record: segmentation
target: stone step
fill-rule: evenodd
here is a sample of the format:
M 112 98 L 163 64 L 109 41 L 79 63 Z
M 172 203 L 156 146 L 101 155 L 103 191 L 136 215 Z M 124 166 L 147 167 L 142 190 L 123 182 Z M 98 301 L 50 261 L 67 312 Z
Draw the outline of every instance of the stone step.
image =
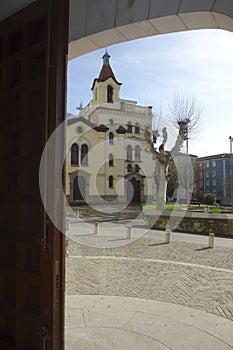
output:
M 118 205 L 108 205 L 108 207 L 104 206 L 97 205 L 93 206 L 85 205 L 80 205 L 75 207 L 66 207 L 66 217 L 71 218 L 77 218 L 77 210 L 80 219 L 84 220 L 93 221 L 114 221 L 132 219 L 138 217 L 142 212 L 141 205 L 129 205 L 123 209 Z

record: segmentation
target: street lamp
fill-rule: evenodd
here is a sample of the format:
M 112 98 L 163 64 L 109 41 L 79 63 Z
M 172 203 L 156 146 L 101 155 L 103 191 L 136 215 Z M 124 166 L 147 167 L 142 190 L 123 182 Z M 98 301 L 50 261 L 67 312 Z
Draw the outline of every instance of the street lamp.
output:
M 230 178 L 231 194 L 231 204 L 233 210 L 233 161 L 232 146 L 233 139 L 230 135 L 229 137 L 230 143 L 230 156 L 231 154 L 230 163 Z
M 190 123 L 190 119 L 186 118 L 185 120 L 187 133 L 186 140 L 186 157 L 187 165 L 186 163 L 187 169 L 187 185 L 186 183 L 187 189 L 187 209 L 188 209 L 190 202 L 190 196 L 189 189 L 190 185 L 189 176 L 189 163 L 188 165 L 189 158 L 188 160 L 189 156 L 189 146 L 188 142 L 189 138 L 188 131 L 188 124 Z
M 183 133 L 183 140 L 186 141 L 186 195 L 187 209 L 188 209 L 190 202 L 189 183 L 190 185 L 189 176 L 189 163 L 188 165 L 189 159 L 189 146 L 188 142 L 189 138 L 188 131 L 189 126 L 188 125 L 191 121 L 190 119 L 186 118 L 185 119 L 178 122 L 178 124 Z

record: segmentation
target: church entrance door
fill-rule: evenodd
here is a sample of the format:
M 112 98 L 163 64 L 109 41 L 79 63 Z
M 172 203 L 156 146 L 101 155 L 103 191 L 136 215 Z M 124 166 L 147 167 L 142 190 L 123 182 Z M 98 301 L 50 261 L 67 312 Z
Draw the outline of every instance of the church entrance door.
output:
M 141 184 L 139 180 L 135 180 L 137 179 L 134 177 L 132 179 L 128 180 L 127 191 L 127 201 L 129 201 L 131 203 L 139 203 L 141 200 Z
M 74 180 L 73 187 L 73 199 L 76 200 L 84 200 L 85 194 L 85 178 L 82 176 L 76 176 Z

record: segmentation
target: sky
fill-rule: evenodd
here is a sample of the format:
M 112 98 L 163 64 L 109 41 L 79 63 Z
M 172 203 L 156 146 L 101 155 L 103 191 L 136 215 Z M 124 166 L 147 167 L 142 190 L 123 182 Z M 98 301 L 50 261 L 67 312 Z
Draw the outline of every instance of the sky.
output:
M 174 99 L 176 93 L 189 97 L 195 97 L 197 103 L 202 106 L 201 125 L 201 132 L 194 138 L 189 140 L 189 152 L 198 156 L 205 156 L 230 152 L 229 135 L 233 136 L 233 33 L 221 30 L 197 30 L 191 31 L 158 35 L 114 45 L 107 48 L 110 55 L 110 63 L 116 78 L 122 85 L 120 98 L 125 99 L 136 100 L 138 105 L 153 106 L 154 111 L 158 110 L 162 111 L 163 117 L 168 119 L 168 106 Z M 105 49 L 101 49 L 69 61 L 68 68 L 67 112 L 75 114 L 79 113 L 76 108 L 82 102 L 84 107 L 92 98 L 91 86 L 94 78 L 98 77 L 102 64 L 102 59 Z

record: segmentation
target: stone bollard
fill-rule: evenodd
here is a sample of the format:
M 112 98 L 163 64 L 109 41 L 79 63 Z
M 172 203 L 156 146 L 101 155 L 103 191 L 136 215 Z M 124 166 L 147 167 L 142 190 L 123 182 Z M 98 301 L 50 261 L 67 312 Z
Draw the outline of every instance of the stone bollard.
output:
M 99 232 L 99 226 L 98 222 L 95 222 L 94 225 L 94 234 L 98 234 Z
M 76 214 L 77 219 L 80 219 L 79 209 L 78 211 L 77 209 Z
M 214 248 L 214 241 L 215 235 L 211 230 L 209 233 L 209 248 Z
M 165 231 L 165 242 L 166 244 L 170 243 L 170 236 L 171 232 L 170 227 L 167 227 Z
M 132 237 L 132 226 L 127 226 L 127 239 L 131 239 Z
M 66 231 L 69 231 L 70 229 L 70 219 L 67 219 L 66 217 Z

